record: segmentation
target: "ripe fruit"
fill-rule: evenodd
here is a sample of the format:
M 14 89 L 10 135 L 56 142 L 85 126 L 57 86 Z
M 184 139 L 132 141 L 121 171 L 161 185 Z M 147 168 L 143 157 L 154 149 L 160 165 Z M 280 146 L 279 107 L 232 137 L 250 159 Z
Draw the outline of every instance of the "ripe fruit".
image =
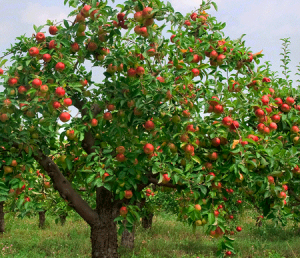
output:
M 72 104 L 72 100 L 70 98 L 66 98 L 65 100 L 64 98 L 64 105 L 67 106 L 71 106 Z
M 130 68 L 127 72 L 128 77 L 135 77 L 136 75 L 136 70 L 134 68 Z
M 194 149 L 193 145 L 189 144 L 187 146 L 186 144 L 185 151 L 186 153 L 190 154 L 194 153 Z
M 258 117 L 263 117 L 265 114 L 265 112 L 261 109 L 260 108 L 255 111 L 255 115 Z
M 53 106 L 53 108 L 57 109 L 61 107 L 61 104 L 57 101 L 55 101 L 52 106 Z
M 138 75 L 142 75 L 146 72 L 145 71 L 144 67 L 140 66 L 136 68 L 136 74 Z
M 219 155 L 215 152 L 211 153 L 208 155 L 208 157 L 211 161 L 212 160 L 217 160 L 218 156 Z
M 298 126 L 292 126 L 291 131 L 293 133 L 298 133 L 299 131 L 299 130 Z
M 120 215 L 124 217 L 126 217 L 126 216 L 128 212 L 127 207 L 124 207 L 124 206 L 120 208 Z
M 132 198 L 133 194 L 131 190 L 126 190 L 124 191 L 125 193 L 125 198 L 128 199 Z
M 49 33 L 52 35 L 56 35 L 58 30 L 59 29 L 55 26 L 50 26 L 49 29 Z
M 45 40 L 45 37 L 44 33 L 40 32 L 39 31 L 36 35 L 36 40 L 39 42 L 41 42 Z
M 222 105 L 218 104 L 213 107 L 213 111 L 217 114 L 219 114 L 223 113 L 224 109 Z
M 110 173 L 105 172 L 102 177 L 102 181 L 104 182 L 106 177 L 111 175 L 108 174 Z
M 70 120 L 71 117 L 69 113 L 65 112 L 64 112 L 62 113 L 61 113 L 59 117 L 62 122 L 66 122 Z
M 283 112 L 289 112 L 291 108 L 288 104 L 282 104 L 281 109 Z
M 212 139 L 211 143 L 214 147 L 218 147 L 221 143 L 221 140 L 218 138 L 216 137 Z
M 151 7 L 147 7 L 143 9 L 142 14 L 144 18 L 148 19 L 153 17 L 154 15 L 155 14 L 151 14 L 151 13 L 153 9 Z
M 55 65 L 55 69 L 60 72 L 62 72 L 65 68 L 65 64 L 61 62 L 59 62 Z
M 89 12 L 92 7 L 90 5 L 86 5 L 81 9 L 80 13 L 82 16 L 87 17 L 89 16 Z
M 42 86 L 42 81 L 39 79 L 37 78 L 33 80 L 32 83 L 32 87 L 36 89 L 40 88 L 41 84 Z
M 48 92 L 48 86 L 46 85 L 42 85 L 40 86 L 40 90 L 43 94 L 44 93 Z
M 50 54 L 44 54 L 42 58 L 43 58 L 44 62 L 50 62 L 52 58 Z
M 220 55 L 219 54 L 217 58 L 217 62 L 220 66 L 221 65 L 226 57 L 225 55 L 221 54 Z
M 283 103 L 282 99 L 280 98 L 275 98 L 275 103 L 279 106 L 281 106 Z
M 196 209 L 194 210 L 201 211 L 201 206 L 198 204 L 197 204 L 193 207 Z M 202 223 L 201 222 L 201 224 L 202 224 Z
M 270 131 L 273 131 L 277 129 L 277 124 L 273 122 L 271 122 L 269 126 Z
M 280 115 L 276 114 L 271 117 L 271 118 L 273 122 L 278 123 L 280 120 Z
M 58 87 L 57 89 L 56 87 L 55 94 L 59 97 L 63 97 L 65 95 L 65 91 L 62 87 Z
M 120 153 L 116 155 L 116 160 L 119 162 L 124 162 L 126 159 L 125 155 Z
M 73 43 L 71 45 L 71 51 L 74 52 L 78 52 L 80 48 L 77 42 Z
M 228 117 L 224 117 L 222 121 L 222 124 L 227 127 L 229 127 L 232 123 L 233 122 L 232 118 L 227 116 Z
M 111 120 L 112 118 L 112 114 L 110 112 L 106 112 L 106 114 L 105 112 L 103 118 L 106 120 Z
M 44 185 L 45 188 L 50 188 L 50 182 L 45 182 Z
M 167 175 L 169 174 L 163 174 L 163 181 L 162 182 L 164 183 L 168 183 L 170 180 L 171 178 Z
M 156 79 L 162 83 L 165 83 L 165 79 L 163 77 L 159 76 L 156 78 Z
M 281 191 L 278 195 L 279 198 L 285 199 L 286 197 L 286 193 L 282 191 L 282 193 Z
M 154 146 L 152 144 L 148 143 L 146 144 L 145 144 L 143 148 L 146 155 L 147 154 L 152 154 L 154 151 Z
M 39 49 L 36 47 L 31 47 L 29 50 L 29 55 L 33 57 L 39 55 Z
M 91 125 L 92 127 L 96 127 L 98 124 L 98 120 L 94 118 L 91 120 Z
M 268 181 L 271 185 L 272 184 L 274 183 L 274 177 L 272 176 L 268 176 Z
M 230 126 L 231 131 L 232 130 L 236 130 L 235 129 L 239 128 L 239 125 L 238 121 L 234 120 Z
M 287 97 L 286 99 L 286 103 L 291 106 L 293 104 L 294 104 L 295 101 L 294 100 L 292 97 Z
M 125 147 L 123 146 L 119 146 L 116 148 L 116 152 L 121 154 L 125 153 Z
M 49 43 L 49 44 L 48 48 L 51 49 L 55 48 L 57 46 L 57 42 L 56 44 L 55 40 L 51 40 Z
M 192 69 L 193 77 L 195 77 L 199 76 L 200 72 L 197 68 L 194 68 Z
M 265 96 L 262 96 L 261 100 L 263 104 L 263 105 L 267 105 L 269 102 L 269 97 L 267 95 L 263 95 Z
M 155 128 L 155 124 L 151 121 L 149 120 L 147 121 L 146 121 L 144 125 L 145 129 L 149 131 L 154 129 Z

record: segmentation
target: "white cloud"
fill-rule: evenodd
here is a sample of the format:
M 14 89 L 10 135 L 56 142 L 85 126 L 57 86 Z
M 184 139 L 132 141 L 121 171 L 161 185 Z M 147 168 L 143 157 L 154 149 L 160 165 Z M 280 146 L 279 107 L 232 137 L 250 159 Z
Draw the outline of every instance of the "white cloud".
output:
M 28 24 L 34 24 L 38 26 L 39 25 L 45 24 L 48 19 L 52 20 L 61 21 L 64 19 L 66 19 L 69 12 L 69 10 L 67 7 L 57 6 L 44 6 L 39 3 L 31 3 L 31 1 L 23 12 L 22 10 L 21 21 Z

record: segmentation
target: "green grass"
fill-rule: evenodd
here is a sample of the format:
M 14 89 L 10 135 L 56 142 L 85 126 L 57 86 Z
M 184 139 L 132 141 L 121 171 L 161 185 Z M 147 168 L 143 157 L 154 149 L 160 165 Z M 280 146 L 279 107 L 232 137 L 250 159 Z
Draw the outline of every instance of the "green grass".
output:
M 26 218 L 22 220 L 8 215 L 6 215 L 6 233 L 0 239 L 0 257 L 17 258 L 24 258 L 28 257 L 35 258 L 56 257 L 67 258 L 79 257 L 81 258 L 90 257 L 91 248 L 90 241 L 90 231 L 88 225 L 82 220 L 76 217 L 68 218 L 66 223 L 63 227 L 59 224 L 55 224 L 54 218 L 46 215 L 46 228 L 42 230 L 38 228 L 38 218 Z M 152 230 L 145 230 L 140 227 L 136 229 L 135 250 L 129 251 L 124 248 L 120 247 L 121 258 L 197 258 L 195 257 L 204 258 L 215 257 L 218 240 L 204 234 L 204 228 L 199 227 L 193 235 L 191 228 L 187 227 L 183 223 L 177 222 L 175 217 L 167 214 L 161 214 L 154 218 Z M 261 258 L 265 257 L 272 258 L 291 258 L 300 257 L 300 235 L 298 230 L 293 229 L 292 224 L 283 229 L 270 223 L 265 224 L 259 228 L 255 227 L 255 221 L 246 214 L 238 223 L 243 227 L 243 231 L 235 235 L 236 239 L 235 245 L 238 250 L 238 254 L 233 257 L 254 258 Z

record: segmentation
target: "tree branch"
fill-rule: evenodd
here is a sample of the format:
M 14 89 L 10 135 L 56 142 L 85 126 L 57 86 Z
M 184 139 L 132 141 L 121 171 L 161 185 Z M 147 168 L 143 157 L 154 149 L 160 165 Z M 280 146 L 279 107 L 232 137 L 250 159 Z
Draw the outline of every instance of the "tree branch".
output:
M 99 221 L 99 218 L 96 212 L 91 209 L 91 208 L 72 187 L 69 181 L 65 178 L 56 164 L 47 156 L 40 150 L 37 150 L 37 154 L 34 154 L 33 156 L 37 162 L 41 165 L 51 178 L 53 182 L 53 187 L 60 193 L 61 197 L 69 202 L 69 206 L 73 208 L 89 225 L 93 225 Z

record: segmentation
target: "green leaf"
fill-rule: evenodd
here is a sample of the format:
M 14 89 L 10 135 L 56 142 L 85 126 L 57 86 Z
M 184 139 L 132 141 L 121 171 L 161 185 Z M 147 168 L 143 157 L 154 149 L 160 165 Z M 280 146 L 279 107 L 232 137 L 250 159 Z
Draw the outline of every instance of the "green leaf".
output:
M 97 174 L 94 174 L 90 175 L 87 179 L 87 184 L 91 183 L 94 179 L 96 175 Z
M 215 220 L 215 217 L 213 213 L 209 213 L 208 216 L 208 221 L 210 225 L 214 224 Z
M 68 169 L 68 170 L 72 170 L 73 165 L 72 161 L 68 158 L 66 158 L 65 161 L 67 165 Z
M 202 193 L 205 195 L 207 194 L 207 189 L 204 185 L 200 185 L 199 187 Z
M 198 163 L 201 164 L 201 161 L 199 157 L 197 156 L 191 156 L 192 160 L 193 160 Z
M 216 3 L 215 2 L 211 2 L 211 3 L 214 7 L 215 10 L 218 11 L 218 8 Z
M 64 25 L 66 28 L 67 30 L 69 28 L 69 24 L 67 20 L 64 20 Z

